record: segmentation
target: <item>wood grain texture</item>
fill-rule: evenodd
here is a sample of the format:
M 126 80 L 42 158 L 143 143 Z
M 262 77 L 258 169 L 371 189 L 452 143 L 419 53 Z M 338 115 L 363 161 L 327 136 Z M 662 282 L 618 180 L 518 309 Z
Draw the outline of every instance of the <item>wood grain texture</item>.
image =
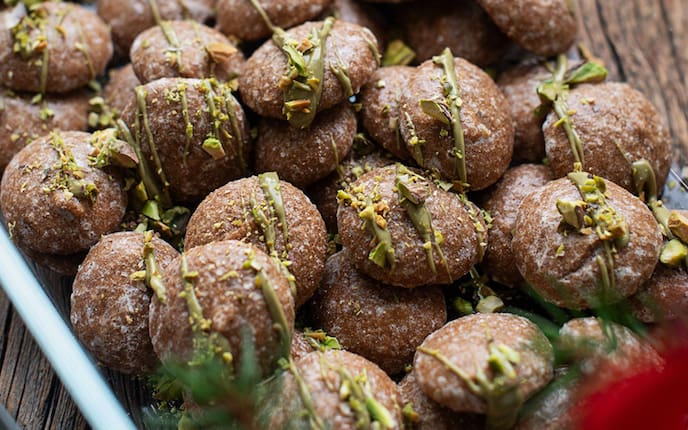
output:
M 688 3 L 684 0 L 577 0 L 579 12 L 579 41 L 604 60 L 610 71 L 610 79 L 627 81 L 649 97 L 664 117 L 670 129 L 673 142 L 681 154 L 688 154 L 688 46 Z M 4 405 L 21 426 L 28 429 L 84 429 L 87 425 L 49 366 L 4 295 L 0 292 L 0 404 Z M 143 393 L 142 382 L 113 372 L 105 371 L 106 377 L 125 406 L 136 414 L 135 419 L 141 427 L 138 414 L 141 405 L 147 405 L 151 400 Z M 59 287 L 49 292 L 62 312 L 68 310 L 68 289 Z

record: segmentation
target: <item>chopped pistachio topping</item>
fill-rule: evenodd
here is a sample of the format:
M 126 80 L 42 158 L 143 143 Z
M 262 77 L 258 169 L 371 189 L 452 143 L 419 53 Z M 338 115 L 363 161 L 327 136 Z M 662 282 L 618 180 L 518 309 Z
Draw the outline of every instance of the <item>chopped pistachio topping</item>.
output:
M 487 211 L 482 210 L 469 200 L 465 193 L 460 193 L 459 197 L 467 211 L 470 218 L 473 223 L 476 234 L 479 242 L 478 255 L 478 261 L 482 261 L 487 248 L 487 242 L 488 230 L 491 226 L 492 219 Z
M 378 244 L 370 251 L 368 258 L 375 264 L 384 269 L 393 269 L 395 265 L 395 251 L 391 235 L 387 229 L 387 223 L 385 216 L 389 211 L 389 206 L 387 202 L 383 200 L 378 191 L 378 184 L 376 184 L 374 189 L 372 195 L 366 195 L 362 189 L 353 188 L 348 191 L 338 190 L 337 199 L 341 204 L 347 204 L 357 211 L 363 225 L 374 237 Z
M 471 376 L 438 350 L 432 350 L 421 346 L 417 348 L 419 352 L 430 356 L 438 360 L 452 373 L 459 377 L 473 394 L 483 399 L 487 403 L 486 422 L 486 429 L 497 430 L 511 429 L 517 421 L 518 413 L 524 401 L 523 397 L 519 390 L 520 380 L 515 368 L 520 362 L 520 354 L 505 344 L 496 344 L 492 337 L 488 335 L 488 353 L 487 365 L 493 375 L 491 379 L 486 375 L 482 365 L 478 365 L 475 377 Z
M 385 67 L 397 65 L 405 66 L 412 62 L 416 55 L 414 51 L 401 40 L 395 39 L 389 43 L 382 58 L 382 66 Z
M 308 127 L 315 117 L 320 100 L 324 78 L 326 40 L 331 31 L 335 21 L 333 17 L 328 17 L 319 30 L 313 29 L 307 40 L 300 41 L 290 38 L 282 29 L 273 28 L 273 40 L 286 56 L 288 62 L 287 71 L 282 77 L 279 84 L 284 93 L 284 99 L 283 112 L 292 126 L 303 129 Z M 345 76 L 344 82 L 350 82 L 345 70 L 338 66 L 340 83 Z
M 356 421 L 355 428 L 362 430 L 373 428 L 391 429 L 395 427 L 395 422 L 393 417 L 389 410 L 373 396 L 371 388 L 368 379 L 366 369 L 354 378 L 348 370 L 340 366 L 333 369 L 338 374 L 340 382 L 339 393 L 341 401 L 346 401 L 354 414 Z M 330 366 L 326 362 L 325 366 Z
M 202 149 L 212 156 L 213 159 L 217 161 L 225 157 L 226 155 L 223 147 L 220 141 L 213 137 L 208 137 L 203 141 L 202 145 Z
M 616 292 L 616 284 L 614 268 L 614 256 L 619 248 L 623 248 L 628 244 L 629 238 L 628 226 L 624 217 L 606 202 L 606 183 L 602 178 L 582 172 L 573 172 L 568 174 L 568 177 L 577 188 L 583 199 L 583 202 L 557 202 L 557 207 L 563 209 L 562 215 L 566 223 L 572 226 L 581 234 L 589 234 L 594 232 L 602 242 L 604 249 L 604 255 L 595 257 L 601 273 L 600 279 L 604 294 Z M 584 209 L 583 222 L 578 228 L 575 224 L 579 222 L 576 214 L 570 212 L 576 210 L 570 208 L 578 206 Z
M 404 208 L 424 244 L 428 263 L 433 273 L 436 273 L 434 253 L 436 251 L 446 271 L 449 282 L 451 282 L 452 278 L 447 261 L 441 248 L 443 240 L 442 234 L 434 228 L 430 211 L 426 207 L 425 202 L 430 193 L 425 178 L 413 172 L 403 165 L 397 162 L 396 169 L 395 185 L 400 205 Z
M 54 172 L 51 182 L 44 190 L 50 192 L 58 190 L 62 190 L 67 200 L 73 197 L 82 198 L 87 198 L 92 202 L 94 202 L 98 193 L 97 187 L 95 183 L 84 180 L 85 172 L 77 163 L 71 150 L 71 146 L 66 145 L 59 131 L 54 131 L 50 133 L 48 143 L 57 153 L 58 159 L 52 167 Z
M 28 8 L 28 13 L 21 18 L 18 23 L 10 29 L 13 42 L 12 51 L 20 56 L 23 60 L 28 61 L 34 57 L 40 55 L 40 58 L 33 60 L 32 64 L 40 68 L 40 97 L 46 92 L 47 83 L 50 51 L 49 46 L 47 27 L 49 23 L 46 9 L 40 7 L 40 4 L 34 4 Z
M 670 212 L 668 220 L 668 227 L 672 234 L 683 242 L 688 244 L 688 217 L 686 217 L 677 211 L 674 210 Z
M 97 168 L 103 168 L 107 166 L 117 166 L 127 168 L 133 168 L 137 166 L 138 162 L 138 158 L 133 149 L 123 141 L 118 139 L 118 130 L 113 128 L 109 128 L 94 132 L 90 140 L 90 144 L 94 148 L 89 157 L 89 164 Z
M 422 148 L 425 143 L 425 140 L 420 138 L 417 134 L 415 126 L 412 119 L 408 113 L 404 111 L 405 118 L 404 118 L 407 130 L 410 136 L 407 143 L 408 143 L 410 151 L 413 157 L 418 164 L 422 166 L 423 164 L 424 156 L 423 158 Z
M 672 239 L 663 246 L 660 255 L 660 261 L 664 264 L 670 267 L 678 267 L 685 262 L 688 255 L 688 247 L 681 241 L 677 239 Z
M 490 295 L 481 299 L 480 299 L 476 307 L 476 310 L 481 313 L 494 313 L 500 311 L 504 306 L 504 302 L 498 297 L 494 295 Z

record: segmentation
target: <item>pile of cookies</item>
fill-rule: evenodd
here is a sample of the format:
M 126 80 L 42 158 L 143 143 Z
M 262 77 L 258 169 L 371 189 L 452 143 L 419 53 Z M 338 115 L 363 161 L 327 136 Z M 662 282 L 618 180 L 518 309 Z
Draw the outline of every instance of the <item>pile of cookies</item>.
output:
M 152 0 L 98 1 L 96 14 L 82 5 L 64 2 L 21 2 L 0 12 L 0 170 L 0 208 L 13 242 L 39 263 L 74 276 L 70 318 L 77 336 L 102 365 L 140 376 L 172 362 L 195 368 L 209 361 L 220 363 L 230 380 L 250 360 L 268 392 L 279 393 L 263 403 L 268 428 L 573 428 L 577 384 L 569 371 L 591 374 L 607 363 L 659 365 L 662 358 L 640 336 L 622 325 L 593 316 L 598 309 L 621 303 L 640 321 L 653 323 L 679 316 L 687 307 L 688 217 L 665 207 L 659 197 L 671 163 L 671 140 L 661 117 L 644 95 L 622 83 L 606 82 L 605 67 L 585 51 L 575 52 L 576 16 L 570 1 L 501 0 L 420 1 L 304 0 L 191 0 L 172 2 Z M 204 415 L 191 393 L 185 393 L 187 420 Z M 552 322 L 533 314 L 557 307 L 568 319 Z

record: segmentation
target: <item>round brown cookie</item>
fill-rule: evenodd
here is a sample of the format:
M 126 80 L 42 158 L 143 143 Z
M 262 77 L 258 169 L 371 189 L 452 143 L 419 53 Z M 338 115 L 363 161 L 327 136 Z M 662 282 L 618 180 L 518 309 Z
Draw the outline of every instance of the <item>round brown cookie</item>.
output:
M 520 404 L 501 404 L 499 410 L 489 411 L 487 398 L 499 399 L 499 392 L 515 386 L 521 400 L 526 400 L 546 385 L 553 378 L 553 350 L 551 344 L 537 326 L 528 320 L 514 314 L 490 314 L 472 314 L 450 322 L 426 338 L 416 353 L 414 361 L 414 371 L 421 390 L 433 400 L 457 412 L 509 414 L 508 407 L 520 407 Z M 464 377 L 479 386 L 483 392 L 477 394 L 470 389 Z M 512 369 L 504 373 L 496 371 L 490 361 L 499 362 L 495 366 L 504 365 L 503 369 Z M 444 361 L 463 372 L 463 378 L 446 366 Z M 487 378 L 487 386 L 478 381 L 481 377 Z M 496 385 L 490 389 L 490 382 Z
M 584 170 L 608 179 L 632 192 L 636 191 L 633 186 L 631 163 L 643 158 L 650 162 L 655 174 L 658 189 L 662 188 L 668 174 L 671 162 L 671 138 L 662 118 L 649 100 L 642 94 L 624 83 L 614 83 L 608 82 L 599 84 L 585 84 L 577 86 L 570 91 L 567 104 L 570 112 L 570 119 L 582 142 Z M 575 160 L 567 137 L 563 128 L 555 126 L 559 119 L 556 113 L 550 113 L 543 126 L 547 157 L 555 177 L 560 177 L 571 171 Z
M 49 271 L 52 276 L 56 274 L 60 276 L 73 277 L 76 275 L 79 266 L 86 256 L 86 252 L 81 252 L 73 254 L 65 255 L 41 253 L 29 250 L 22 250 L 25 255 L 34 263 L 39 267 Z
M 481 265 L 492 279 L 504 285 L 515 287 L 522 283 L 523 279 L 516 265 L 511 246 L 519 205 L 527 195 L 544 185 L 550 180 L 552 175 L 549 168 L 542 165 L 525 164 L 508 169 L 503 177 L 481 197 L 482 206 L 490 215 L 492 219 L 492 225 L 488 232 L 487 248 L 485 257 Z
M 138 35 L 132 45 L 130 54 L 135 73 L 143 84 L 164 77 L 205 78 L 215 78 L 221 81 L 228 81 L 240 75 L 245 61 L 243 53 L 226 37 L 218 31 L 195 21 L 170 21 L 151 27 Z
M 369 29 L 343 21 L 336 21 L 325 42 L 324 65 L 324 75 L 321 83 L 322 93 L 317 108 L 318 113 L 344 101 L 352 94 L 356 94 L 377 68 L 377 58 L 376 39 Z M 279 83 L 288 67 L 286 54 L 271 40 L 267 40 L 247 61 L 244 72 L 240 77 L 240 92 L 244 103 L 260 115 L 281 119 L 287 118 L 283 111 L 284 95 Z M 323 27 L 324 21 L 306 23 L 287 31 L 287 37 L 304 44 L 313 31 L 318 32 Z M 341 69 L 349 80 L 344 86 L 334 71 Z M 351 94 L 349 94 L 346 86 L 350 86 Z
M 300 129 L 290 126 L 288 122 L 269 118 L 262 118 L 257 127 L 257 137 L 255 141 L 255 171 L 260 172 L 274 171 L 283 179 L 299 187 L 303 188 L 325 177 L 336 170 L 340 160 L 344 159 L 351 149 L 356 131 L 356 118 L 351 105 L 346 101 L 339 105 L 322 112 L 318 115 L 308 129 Z
M 37 92 L 65 93 L 83 86 L 103 72 L 112 55 L 112 44 L 107 25 L 92 12 L 77 4 L 65 2 L 46 2 L 30 7 L 24 16 L 17 14 L 22 7 L 0 13 L 0 83 L 10 89 Z
M 246 335 L 250 338 L 262 376 L 270 375 L 277 367 L 277 361 L 283 352 L 282 347 L 289 348 L 294 321 L 294 305 L 287 280 L 273 260 L 259 249 L 250 244 L 231 240 L 219 241 L 189 249 L 182 256 L 175 259 L 164 272 L 165 295 L 163 303 L 157 296 L 153 296 L 150 307 L 150 335 L 155 352 L 162 360 L 177 359 L 189 360 L 194 354 L 194 349 L 201 343 L 208 343 L 207 348 L 219 347 L 223 355 L 230 352 L 234 368 L 239 368 Z
M 217 0 L 217 20 L 219 30 L 225 34 L 233 36 L 241 40 L 256 40 L 269 37 L 272 33 L 256 8 L 252 5 L 250 0 Z M 265 12 L 273 25 L 284 28 L 288 28 L 303 23 L 316 17 L 330 4 L 332 0 L 258 0 L 258 3 Z
M 372 76 L 368 82 L 361 90 L 359 101 L 362 107 L 360 111 L 361 123 L 372 139 L 401 160 L 410 160 L 411 156 L 405 144 L 402 140 L 399 132 L 400 116 L 400 95 L 407 90 L 410 77 L 415 68 L 407 66 L 380 67 Z
M 421 389 L 419 385 L 414 370 L 404 376 L 398 385 L 401 399 L 401 405 L 407 412 L 409 403 L 414 412 L 409 416 L 406 412 L 404 415 L 405 420 L 411 424 L 411 428 L 415 430 L 453 430 L 457 429 L 468 430 L 481 430 L 485 428 L 484 421 L 484 416 L 479 414 L 459 413 L 442 406 L 428 397 Z
M 130 131 L 135 145 L 139 145 L 152 171 L 162 170 L 169 185 L 169 191 L 174 201 L 186 203 L 200 200 L 210 192 L 228 181 L 242 176 L 246 173 L 251 141 L 249 137 L 249 127 L 241 105 L 234 97 L 228 84 L 218 82 L 213 79 L 162 78 L 137 88 L 123 112 L 122 117 Z M 148 140 L 150 135 L 155 145 Z
M 316 183 L 309 188 L 308 193 L 321 214 L 329 232 L 337 232 L 337 212 L 338 208 L 337 195 L 339 190 L 343 190 L 362 175 L 376 168 L 392 164 L 394 160 L 384 153 L 376 149 L 370 145 L 362 144 L 357 145 L 356 140 L 352 149 L 347 157 L 342 161 L 334 172 L 326 178 Z
M 158 362 L 149 335 L 149 305 L 151 293 L 145 282 L 146 271 L 152 275 L 157 272 L 160 277 L 178 253 L 172 246 L 158 238 L 135 232 L 120 232 L 104 236 L 91 249 L 79 269 L 72 287 L 70 318 L 75 334 L 97 360 L 104 365 L 123 373 L 144 374 L 155 369 Z M 144 257 L 154 261 L 148 269 Z M 138 270 L 141 276 L 133 276 Z
M 332 0 L 330 6 L 324 11 L 323 16 L 334 16 L 336 19 L 356 24 L 369 29 L 376 36 L 379 48 L 386 46 L 387 19 L 381 11 L 372 5 L 368 5 L 358 0 Z
M 539 55 L 549 56 L 566 51 L 575 42 L 577 31 L 577 22 L 575 14 L 574 2 L 569 0 L 477 0 L 502 31 L 521 46 Z
M 619 324 L 593 317 L 572 319 L 562 326 L 559 332 L 559 349 L 571 362 L 580 364 L 582 371 L 586 374 L 594 374 L 601 369 L 604 364 L 611 364 L 620 369 L 637 369 L 640 365 L 655 367 L 662 367 L 663 360 L 649 342 L 641 338 L 628 328 Z
M 563 178 L 550 182 L 525 198 L 519 208 L 513 236 L 512 249 L 517 266 L 526 281 L 547 301 L 563 307 L 576 309 L 587 308 L 612 303 L 634 294 L 651 275 L 659 256 L 662 240 L 658 225 L 653 215 L 644 203 L 624 189 L 609 181 L 588 177 L 588 182 L 584 187 L 591 187 L 603 193 L 605 201 L 598 215 L 585 211 L 585 206 L 571 211 L 584 217 L 580 232 L 565 222 L 557 207 L 558 202 L 570 206 L 583 201 L 582 193 L 570 178 Z M 628 243 L 621 247 L 623 239 L 620 234 L 616 246 L 612 235 L 607 246 L 615 246 L 616 251 L 611 253 L 613 264 L 609 261 L 604 242 L 595 232 L 598 227 L 603 235 L 606 230 L 602 225 L 604 219 L 617 234 L 626 228 Z M 591 212 L 601 205 L 592 203 L 588 207 Z M 604 279 L 610 279 L 608 286 Z M 612 273 L 615 281 L 612 285 Z
M 688 309 L 688 273 L 685 268 L 670 268 L 658 262 L 650 279 L 642 285 L 637 293 L 628 299 L 633 315 L 641 321 L 647 323 L 659 322 L 684 318 Z
M 579 376 L 575 371 L 567 369 L 557 372 L 561 369 L 555 369 L 555 379 L 541 392 L 526 405 L 521 412 L 515 430 L 574 430 L 582 428 L 575 413 L 576 408 L 580 407 L 579 385 Z
M 499 60 L 509 46 L 508 38 L 504 35 L 475 0 L 457 0 L 450 2 L 442 0 L 430 0 L 421 2 L 409 2 L 398 7 L 398 18 L 403 31 L 405 40 L 415 52 L 417 61 L 422 62 L 430 59 L 435 55 L 439 55 L 446 46 L 450 48 L 455 55 L 480 66 L 486 66 Z
M 509 69 L 498 77 L 497 84 L 505 96 L 511 108 L 511 113 L 514 129 L 514 139 L 513 162 L 530 162 L 539 163 L 545 158 L 545 146 L 542 125 L 546 117 L 546 113 L 537 114 L 536 109 L 540 106 L 541 101 L 537 93 L 537 87 L 546 79 L 551 77 L 551 73 L 543 66 L 539 64 L 522 64 Z
M 99 0 L 96 5 L 98 14 L 110 27 L 116 52 L 120 57 L 129 57 L 130 48 L 138 34 L 157 24 L 156 14 L 162 20 L 177 20 L 190 19 L 204 24 L 214 16 L 215 0 L 173 0 L 169 1 L 151 0 Z
M 108 73 L 109 78 L 103 89 L 102 96 L 106 104 L 116 116 L 119 116 L 135 93 L 135 88 L 141 84 L 134 72 L 133 65 L 129 63 L 117 69 L 110 69 Z
M 514 133 L 507 101 L 490 77 L 479 68 L 461 58 L 455 58 L 453 64 L 442 55 L 441 60 L 446 63 L 448 68 L 453 68 L 456 81 L 456 89 L 461 100 L 459 115 L 464 141 L 466 178 L 471 190 L 483 189 L 496 182 L 508 167 L 512 154 Z M 403 92 L 400 101 L 400 130 L 411 154 L 417 163 L 423 167 L 437 172 L 446 179 L 461 180 L 457 158 L 459 136 L 454 136 L 453 128 L 447 115 L 452 116 L 446 100 L 444 84 L 448 75 L 443 65 L 429 60 L 419 66 L 411 76 L 407 90 Z M 425 112 L 422 107 L 423 101 L 436 108 L 437 112 L 432 115 Z
M 408 288 L 424 285 L 449 284 L 466 274 L 481 258 L 487 235 L 487 231 L 480 209 L 458 195 L 444 190 L 427 179 L 411 171 L 400 164 L 375 169 L 363 175 L 346 190 L 338 196 L 339 208 L 337 216 L 339 237 L 357 268 L 369 276 L 387 284 Z
M 63 132 L 55 131 L 34 141 L 18 152 L 5 169 L 0 190 L 0 204 L 10 235 L 19 247 L 42 253 L 57 254 L 72 254 L 84 251 L 97 242 L 100 236 L 118 229 L 127 205 L 127 197 L 120 175 L 115 170 L 93 167 L 90 155 L 95 151 L 90 141 L 93 136 L 89 133 L 74 131 Z
M 87 122 L 89 105 L 89 97 L 87 92 L 80 91 L 64 95 L 45 96 L 41 102 L 32 103 L 32 97 L 25 94 L 18 94 L 8 90 L 0 90 L 0 172 L 3 171 L 13 156 L 29 143 L 39 137 L 46 134 L 55 129 L 85 131 L 88 126 Z
M 311 428 L 309 424 L 315 422 L 319 423 L 318 428 L 329 428 L 345 430 L 352 430 L 360 428 L 360 422 L 371 422 L 370 428 L 374 428 L 376 420 L 379 427 L 400 430 L 402 425 L 397 386 L 377 365 L 353 353 L 339 350 L 327 350 L 323 352 L 318 351 L 310 353 L 292 363 L 278 382 L 280 387 L 269 428 Z M 380 418 L 385 415 L 385 424 L 381 426 Z M 303 406 L 311 402 L 312 407 Z
M 447 316 L 445 300 L 441 288 L 433 286 L 408 290 L 402 290 L 379 283 L 358 272 L 349 259 L 345 249 L 327 259 L 323 280 L 312 301 L 311 312 L 315 324 L 337 339 L 345 350 L 358 354 L 375 363 L 390 375 L 398 374 L 403 371 L 405 366 L 411 363 L 416 347 L 422 343 L 426 336 L 445 324 Z
M 230 182 L 214 191 L 201 202 L 189 220 L 185 238 L 185 249 L 191 249 L 196 246 L 219 240 L 234 239 L 248 242 L 289 264 L 288 270 L 294 276 L 297 293 L 295 300 L 297 308 L 307 301 L 318 287 L 324 269 L 327 247 L 327 237 L 324 223 L 316 208 L 308 199 L 302 191 L 288 183 L 274 178 L 274 174 L 264 174 Z M 274 245 L 265 244 L 274 233 Z M 279 217 L 282 210 L 284 214 L 284 222 Z M 279 195 L 280 199 L 275 199 L 272 195 Z M 270 195 L 269 204 L 266 195 Z

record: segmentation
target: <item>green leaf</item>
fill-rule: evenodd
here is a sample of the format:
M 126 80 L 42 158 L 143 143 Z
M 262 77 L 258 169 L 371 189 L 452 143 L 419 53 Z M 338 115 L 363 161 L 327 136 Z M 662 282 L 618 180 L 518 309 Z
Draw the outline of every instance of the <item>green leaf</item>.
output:
M 589 83 L 595 83 L 604 81 L 608 73 L 607 69 L 602 65 L 592 62 L 587 62 L 570 73 L 568 77 L 565 81 L 565 84 L 576 85 L 574 84 Z

